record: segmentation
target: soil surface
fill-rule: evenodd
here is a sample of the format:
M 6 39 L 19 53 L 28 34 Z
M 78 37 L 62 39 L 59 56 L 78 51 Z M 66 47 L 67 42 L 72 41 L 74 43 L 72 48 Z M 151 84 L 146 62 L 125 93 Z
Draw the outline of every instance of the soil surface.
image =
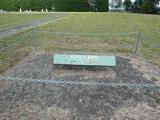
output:
M 65 16 L 65 13 L 60 13 L 57 15 L 54 14 L 42 19 L 36 20 L 34 20 L 31 22 L 19 25 L 12 27 L 5 28 L 0 30 L 0 38 L 7 37 L 9 37 L 17 33 L 19 33 L 32 28 L 42 25 L 46 24 L 52 21 L 56 20 L 61 17 Z
M 15 120 L 19 119 L 30 120 L 95 120 L 160 120 L 160 88 L 140 88 L 132 87 L 134 88 L 126 87 L 101 86 L 73 85 L 63 85 L 43 83 L 25 82 L 7 81 L 3 80 L 5 81 L 0 81 L 0 119 L 5 120 Z M 7 71 L 2 75 L 13 77 L 23 78 L 42 79 L 51 79 L 73 81 L 81 81 L 112 82 L 141 83 L 159 84 L 159 80 L 158 78 L 160 74 L 159 70 L 153 67 L 149 67 L 152 69 L 152 74 L 154 77 L 146 77 L 147 72 L 151 76 L 151 71 L 143 70 L 144 66 L 141 65 L 142 60 L 139 62 L 139 59 L 119 56 L 117 56 L 117 67 L 86 67 L 84 72 L 82 66 L 63 66 L 53 65 L 53 53 L 38 52 L 40 53 L 30 55 L 13 67 Z M 146 67 L 150 63 L 145 63 Z

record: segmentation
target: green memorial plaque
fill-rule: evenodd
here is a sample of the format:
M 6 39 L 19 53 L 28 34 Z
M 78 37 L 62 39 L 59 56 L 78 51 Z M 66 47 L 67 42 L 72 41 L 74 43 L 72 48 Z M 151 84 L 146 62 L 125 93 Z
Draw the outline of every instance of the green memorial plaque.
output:
M 116 66 L 116 57 L 114 56 L 104 56 L 98 55 L 100 56 L 94 55 L 75 55 L 59 54 L 55 54 L 54 57 L 54 64 L 67 65 L 82 65 L 97 66 Z

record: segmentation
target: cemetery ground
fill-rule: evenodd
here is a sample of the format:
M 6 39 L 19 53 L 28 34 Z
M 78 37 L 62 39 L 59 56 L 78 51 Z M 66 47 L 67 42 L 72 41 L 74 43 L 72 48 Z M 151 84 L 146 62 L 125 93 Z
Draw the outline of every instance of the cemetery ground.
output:
M 0 36 L 1 38 L 6 37 L 8 37 L 14 35 L 14 34 L 22 32 L 29 29 L 34 28 L 38 26 L 45 25 L 43 24 L 48 24 L 49 22 L 54 21 L 66 15 L 64 14 L 66 13 L 50 13 L 46 12 L 48 13 L 41 12 L 43 13 L 33 12 L 28 12 L 20 13 L 12 12 L 10 13 L 1 13 L 0 16 L 1 19 L 0 24 Z
M 140 14 L 118 13 L 68 13 L 67 15 L 58 20 L 31 30 L 27 30 L 9 37 L 1 39 L 0 66 L 0 75 L 7 77 L 5 78 L 0 77 L 0 119 L 28 119 L 41 120 L 45 119 L 52 120 L 111 120 L 160 120 L 160 91 L 159 87 L 152 87 L 152 85 L 160 86 L 160 62 L 159 64 L 160 57 L 160 33 L 160 16 Z M 117 59 L 117 63 L 116 67 L 87 67 L 85 71 L 83 71 L 82 66 L 58 66 L 53 64 L 53 57 L 55 53 L 82 54 L 115 55 Z M 134 44 L 137 37 L 135 33 L 131 34 L 127 34 L 130 32 L 142 32 L 141 41 L 141 49 L 135 57 L 131 56 Z M 62 81 L 60 82 L 67 81 L 71 83 L 85 82 L 85 85 L 77 84 L 54 84 L 55 80 Z M 132 87 L 120 85 L 117 86 L 116 83 L 128 83 L 134 85 Z M 106 39 L 111 40 L 112 43 L 106 45 Z M 90 83 L 96 83 L 102 85 L 86 85 Z M 117 47 L 122 47 L 122 45 L 129 46 L 121 49 Z M 145 87 L 141 84 L 149 85 Z M 42 82 L 35 81 L 37 80 L 42 80 Z M 137 87 L 138 84 L 143 86 Z M 102 84 L 109 84 L 106 86 Z
M 24 24 L 28 22 L 32 22 L 34 20 L 40 19 L 46 17 L 47 17 L 51 14 L 49 13 L 18 13 L 14 12 L 16 13 L 0 13 L 0 20 L 1 18 L 0 23 L 0 29 L 3 29 L 7 27 L 12 27 L 17 25 Z

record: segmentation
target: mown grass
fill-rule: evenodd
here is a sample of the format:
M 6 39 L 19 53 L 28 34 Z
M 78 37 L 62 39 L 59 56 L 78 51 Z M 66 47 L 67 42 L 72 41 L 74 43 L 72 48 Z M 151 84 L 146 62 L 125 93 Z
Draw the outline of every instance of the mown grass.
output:
M 118 52 L 131 53 L 135 52 L 134 47 L 136 40 L 137 36 L 136 38 L 137 33 L 126 34 L 112 33 L 63 33 L 55 32 L 39 31 L 38 29 L 37 34 L 37 38 L 36 36 L 38 46 L 42 49 L 49 51 L 67 51 L 92 52 Z
M 50 15 L 48 12 L 48 14 L 44 13 L 46 14 L 42 13 L 0 13 L 0 29 L 5 29 L 3 28 L 15 26 L 21 24 L 22 24 L 33 21 L 34 20 L 40 19 L 46 17 Z
M 154 64 L 160 67 L 160 16 L 158 15 L 139 14 L 125 13 L 70 13 L 69 15 L 58 21 L 49 24 L 39 28 L 40 29 L 51 31 L 71 32 L 75 32 L 92 33 L 92 32 L 97 33 L 106 33 L 132 32 L 139 31 L 143 33 L 142 37 L 142 41 L 141 52 L 145 58 L 149 60 Z
M 7 38 L 0 39 L 0 73 L 4 71 L 9 67 L 11 67 L 19 61 L 21 60 L 30 53 L 31 53 L 33 49 L 32 49 L 33 47 L 32 42 L 33 44 L 32 39 L 32 35 L 30 31 L 24 31 L 26 32 L 19 33 L 10 37 L 5 37 Z

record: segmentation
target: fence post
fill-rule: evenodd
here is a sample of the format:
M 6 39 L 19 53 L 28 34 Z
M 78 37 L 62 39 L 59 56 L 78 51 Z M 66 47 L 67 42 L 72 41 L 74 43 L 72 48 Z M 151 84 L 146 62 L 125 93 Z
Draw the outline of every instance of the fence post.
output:
M 35 42 L 36 38 L 36 33 L 35 29 L 32 29 L 32 48 L 34 52 L 35 50 L 35 46 L 36 48 L 35 44 L 36 40 Z
M 139 49 L 139 46 L 141 41 L 142 33 L 140 32 L 138 32 L 137 40 L 135 48 L 134 54 L 138 54 L 137 53 Z

